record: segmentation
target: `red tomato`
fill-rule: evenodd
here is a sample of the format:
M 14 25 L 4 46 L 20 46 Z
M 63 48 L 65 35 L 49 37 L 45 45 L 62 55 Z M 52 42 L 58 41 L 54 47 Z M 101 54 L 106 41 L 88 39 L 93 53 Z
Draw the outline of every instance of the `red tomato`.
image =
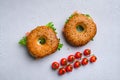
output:
M 82 57 L 82 53 L 78 52 L 75 53 L 75 58 L 78 59 L 80 59 Z
M 90 61 L 91 63 L 96 62 L 97 58 L 97 57 L 93 55 L 93 56 L 90 57 Z
M 83 53 L 85 57 L 86 56 L 89 56 L 91 54 L 91 50 L 89 49 L 85 49 Z
M 77 60 L 74 64 L 74 68 L 79 68 L 81 65 L 82 64 L 78 61 Z
M 71 62 L 73 62 L 75 59 L 74 55 L 69 55 L 68 57 L 68 61 Z
M 26 32 L 25 36 L 26 35 L 27 37 L 30 33 L 31 32 Z
M 52 65 L 52 69 L 56 70 L 57 69 L 59 68 L 59 63 L 57 62 L 53 62 Z
M 60 68 L 58 72 L 59 75 L 62 75 L 66 73 L 66 72 L 65 68 Z
M 72 72 L 73 68 L 74 67 L 70 64 L 66 66 L 66 71 L 68 72 Z
M 62 66 L 68 65 L 67 64 L 67 59 L 66 58 L 62 58 L 60 62 Z
M 88 63 L 88 59 L 87 58 L 83 58 L 82 61 L 82 65 L 87 65 Z

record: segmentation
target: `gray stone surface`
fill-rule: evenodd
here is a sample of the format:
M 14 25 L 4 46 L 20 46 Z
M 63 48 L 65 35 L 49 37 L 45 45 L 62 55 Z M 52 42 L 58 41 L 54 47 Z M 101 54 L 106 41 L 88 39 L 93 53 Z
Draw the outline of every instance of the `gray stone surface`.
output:
M 120 59 L 120 51 L 119 53 L 120 47 L 120 1 L 118 0 L 0 0 L 0 80 L 120 80 Z M 49 56 L 39 60 L 35 60 L 29 56 L 29 55 L 26 49 L 18 44 L 18 42 L 25 33 L 25 32 L 29 31 L 33 29 L 37 26 L 39 25 L 43 25 L 51 21 L 54 22 L 56 29 L 57 27 L 58 36 L 61 40 L 61 41 L 64 45 L 62 49 Z M 66 43 L 62 35 L 62 29 L 65 21 L 68 17 L 70 15 L 77 10 L 80 12 L 90 14 L 96 23 L 97 25 L 97 33 L 94 39 L 94 41 L 90 41 L 86 46 L 76 48 L 72 47 Z M 62 76 L 58 76 L 56 71 L 51 70 L 51 63 L 54 61 L 59 61 L 62 57 L 66 57 L 70 54 L 74 53 L 77 51 L 81 51 L 81 52 L 86 48 L 90 48 L 92 51 L 98 58 L 97 62 L 94 64 L 90 64 L 84 67 L 82 67 L 78 69 L 74 69 L 72 73 L 68 73 Z

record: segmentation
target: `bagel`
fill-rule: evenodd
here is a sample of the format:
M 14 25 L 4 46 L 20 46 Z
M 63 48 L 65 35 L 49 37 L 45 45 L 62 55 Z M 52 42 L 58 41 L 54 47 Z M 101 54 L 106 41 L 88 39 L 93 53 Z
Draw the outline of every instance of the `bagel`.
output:
M 44 57 L 53 53 L 57 50 L 59 42 L 59 41 L 54 30 L 47 26 L 38 26 L 38 27 L 32 30 L 26 38 L 27 40 L 27 44 L 26 45 L 28 50 L 32 56 L 36 58 L 40 58 Z
M 72 17 L 71 15 L 65 24 L 63 30 L 63 34 L 66 40 L 70 45 L 78 47 L 76 46 L 82 46 L 86 44 L 91 40 L 93 39 L 93 38 L 96 34 L 97 30 L 96 25 L 90 16 L 76 12 L 73 14 L 72 13 Z

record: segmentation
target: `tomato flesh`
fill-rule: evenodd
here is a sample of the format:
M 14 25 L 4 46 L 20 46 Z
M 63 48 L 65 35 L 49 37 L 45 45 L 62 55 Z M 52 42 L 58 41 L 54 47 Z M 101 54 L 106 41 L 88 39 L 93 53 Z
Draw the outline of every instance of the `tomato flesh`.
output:
M 69 55 L 68 57 L 68 61 L 71 62 L 73 62 L 75 59 L 74 55 Z
M 89 49 L 85 49 L 83 53 L 85 57 L 86 56 L 89 56 L 91 54 L 91 50 Z
M 65 68 L 60 68 L 58 72 L 59 75 L 62 75 L 66 73 L 66 72 Z
M 52 69 L 56 70 L 57 69 L 59 68 L 59 63 L 57 62 L 53 62 L 52 65 Z
M 68 72 L 72 72 L 73 68 L 71 64 L 70 64 L 66 66 L 66 71 Z
M 88 59 L 87 58 L 83 58 L 82 61 L 82 65 L 87 65 L 88 63 Z
M 91 55 L 90 60 L 91 63 L 96 62 L 97 58 L 96 56 L 92 56 Z
M 75 58 L 78 59 L 80 59 L 82 57 L 82 53 L 80 52 L 76 52 L 75 54 Z
M 68 65 L 67 64 L 67 59 L 66 58 L 62 58 L 60 62 L 62 66 Z
M 79 68 L 81 65 L 82 64 L 78 61 L 77 60 L 74 64 L 74 68 Z

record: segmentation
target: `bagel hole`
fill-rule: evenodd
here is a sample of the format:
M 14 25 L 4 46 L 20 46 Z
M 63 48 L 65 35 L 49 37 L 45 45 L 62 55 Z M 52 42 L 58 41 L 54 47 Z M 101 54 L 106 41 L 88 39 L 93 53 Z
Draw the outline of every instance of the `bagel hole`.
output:
M 78 32 L 80 32 L 84 31 L 84 30 L 83 26 L 79 25 L 76 27 L 76 28 Z
M 45 44 L 46 43 L 46 39 L 44 38 L 39 38 L 38 41 L 39 44 Z

